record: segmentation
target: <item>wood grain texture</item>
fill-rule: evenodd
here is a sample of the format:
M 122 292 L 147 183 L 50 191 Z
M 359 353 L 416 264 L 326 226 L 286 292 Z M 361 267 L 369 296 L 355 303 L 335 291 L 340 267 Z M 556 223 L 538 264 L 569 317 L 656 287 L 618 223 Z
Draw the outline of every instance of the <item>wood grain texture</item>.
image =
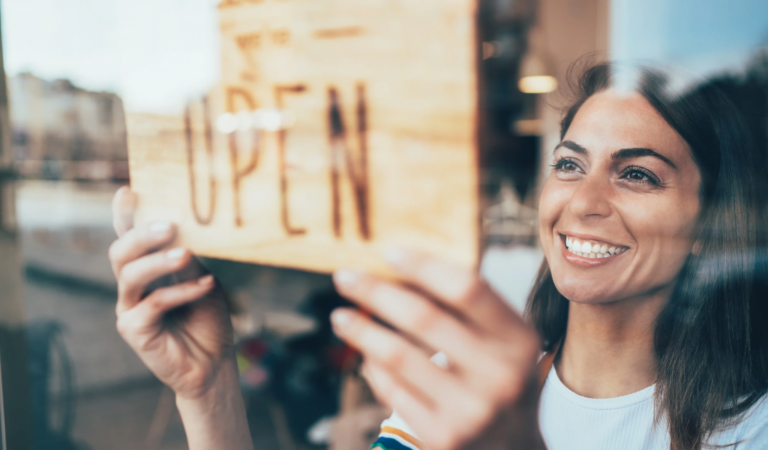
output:
M 222 39 L 222 79 L 204 101 L 191 103 L 187 118 L 131 113 L 127 116 L 132 187 L 140 196 L 139 222 L 169 219 L 180 226 L 180 243 L 201 255 L 324 272 L 351 266 L 380 272 L 386 270 L 380 252 L 389 245 L 420 249 L 466 265 L 476 265 L 479 255 L 477 136 L 478 97 L 475 0 L 231 0 L 222 2 L 218 9 Z M 229 134 L 219 130 L 222 114 L 256 111 L 273 115 L 280 110 L 288 128 L 244 128 Z

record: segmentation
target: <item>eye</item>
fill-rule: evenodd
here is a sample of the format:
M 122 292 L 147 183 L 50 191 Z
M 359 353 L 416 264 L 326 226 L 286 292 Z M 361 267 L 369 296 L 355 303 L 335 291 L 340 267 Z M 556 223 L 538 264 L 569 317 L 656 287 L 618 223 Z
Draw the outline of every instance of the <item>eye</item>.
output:
M 635 166 L 630 166 L 623 171 L 620 178 L 635 183 L 646 184 L 654 186 L 661 186 L 661 182 L 656 175 L 644 168 Z
M 571 159 L 567 158 L 561 158 L 552 165 L 553 170 L 560 172 L 568 173 L 572 173 L 580 170 L 580 167 L 576 163 L 576 162 Z

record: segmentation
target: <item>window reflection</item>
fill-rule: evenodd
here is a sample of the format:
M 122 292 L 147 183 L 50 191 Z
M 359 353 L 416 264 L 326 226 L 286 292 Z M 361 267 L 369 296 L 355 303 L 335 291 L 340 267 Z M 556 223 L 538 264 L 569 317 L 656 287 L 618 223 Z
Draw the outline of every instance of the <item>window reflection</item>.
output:
M 0 101 L 0 285 L 5 297 L 0 308 L 0 339 L 8 448 L 110 448 L 186 449 L 186 438 L 170 392 L 157 381 L 115 331 L 116 283 L 106 254 L 115 237 L 110 201 L 117 188 L 129 182 L 127 125 L 130 121 L 159 136 L 169 128 L 168 117 L 181 116 L 190 99 L 202 98 L 216 87 L 221 70 L 219 10 L 240 2 L 120 0 L 98 2 L 6 0 L 1 3 L 7 98 Z M 536 204 L 558 135 L 567 67 L 587 53 L 629 64 L 641 63 L 669 68 L 681 87 L 706 78 L 725 92 L 744 115 L 761 149 L 768 150 L 768 2 L 715 3 L 609 0 L 567 0 L 562 2 L 489 0 L 480 2 L 478 59 L 483 141 L 480 174 L 484 254 L 481 271 L 513 308 L 522 309 L 543 253 L 538 243 Z M 327 448 L 334 422 L 351 442 L 330 444 L 330 448 L 363 448 L 375 439 L 381 419 L 389 414 L 376 402 L 358 374 L 356 354 L 332 335 L 327 314 L 345 301 L 334 291 L 327 275 L 206 258 L 203 263 L 223 282 L 233 305 L 238 364 L 256 448 Z M 338 413 L 344 408 L 359 409 L 360 424 Z M 332 31 L 355 37 L 363 31 L 344 27 Z M 261 37 L 251 36 L 240 45 L 259 47 Z M 283 44 L 290 38 L 284 33 L 275 37 Z

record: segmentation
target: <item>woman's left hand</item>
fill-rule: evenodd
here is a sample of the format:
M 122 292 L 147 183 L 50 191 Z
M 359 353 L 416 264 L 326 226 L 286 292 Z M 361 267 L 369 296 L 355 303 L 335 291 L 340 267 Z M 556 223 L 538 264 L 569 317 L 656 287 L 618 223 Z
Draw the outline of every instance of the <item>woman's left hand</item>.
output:
M 545 448 L 539 432 L 537 415 L 538 397 L 535 369 L 540 350 L 537 334 L 473 271 L 419 254 L 398 250 L 387 255 L 400 280 L 389 281 L 356 271 L 340 270 L 333 277 L 340 293 L 393 328 L 383 326 L 355 309 L 338 309 L 331 315 L 336 334 L 361 352 L 365 360 L 363 371 L 378 399 L 395 410 L 410 426 L 428 449 L 448 450 L 469 448 L 500 449 L 517 448 L 534 449 Z M 429 359 L 436 352 L 445 353 L 449 366 L 443 370 Z

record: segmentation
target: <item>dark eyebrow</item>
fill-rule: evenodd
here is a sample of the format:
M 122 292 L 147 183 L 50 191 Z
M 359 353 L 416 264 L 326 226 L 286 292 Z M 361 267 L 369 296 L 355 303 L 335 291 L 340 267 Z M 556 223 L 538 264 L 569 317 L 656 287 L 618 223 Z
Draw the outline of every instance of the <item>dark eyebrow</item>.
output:
M 555 148 L 556 150 L 561 147 L 565 147 L 570 149 L 575 152 L 580 154 L 587 155 L 589 153 L 585 148 L 574 142 L 569 140 L 567 140 L 559 143 Z
M 658 158 L 673 168 L 677 169 L 676 165 L 666 157 L 648 148 L 627 148 L 614 152 L 611 156 L 612 159 L 628 159 L 646 156 L 650 156 Z M 566 140 L 559 143 L 555 148 L 556 150 L 561 147 L 565 147 L 577 153 L 585 155 L 589 154 L 588 150 L 580 145 L 570 140 Z
M 677 169 L 676 165 L 670 160 L 666 157 L 650 149 L 646 148 L 629 148 L 627 149 L 622 149 L 612 154 L 611 157 L 613 159 L 628 159 L 646 156 L 650 156 L 655 157 L 661 160 L 673 168 Z

